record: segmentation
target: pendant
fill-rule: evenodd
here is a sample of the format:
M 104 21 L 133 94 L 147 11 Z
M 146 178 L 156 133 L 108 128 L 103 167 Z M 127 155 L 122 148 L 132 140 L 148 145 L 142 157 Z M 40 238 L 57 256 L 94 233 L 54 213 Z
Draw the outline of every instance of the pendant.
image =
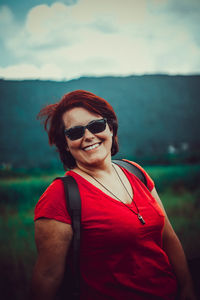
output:
M 138 213 L 137 217 L 138 215 L 138 218 L 143 225 L 145 224 L 145 222 L 142 216 Z

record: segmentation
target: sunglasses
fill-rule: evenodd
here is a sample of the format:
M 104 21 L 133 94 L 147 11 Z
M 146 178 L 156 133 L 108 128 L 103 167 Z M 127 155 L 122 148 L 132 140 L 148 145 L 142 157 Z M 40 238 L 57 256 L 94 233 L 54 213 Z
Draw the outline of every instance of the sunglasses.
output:
M 64 130 L 64 134 L 71 140 L 75 140 L 79 139 L 83 137 L 85 133 L 86 128 L 87 129 L 92 133 L 94 134 L 99 133 L 105 130 L 106 128 L 107 119 L 105 118 L 101 119 L 94 120 L 90 122 L 85 126 L 77 126 L 69 128 Z

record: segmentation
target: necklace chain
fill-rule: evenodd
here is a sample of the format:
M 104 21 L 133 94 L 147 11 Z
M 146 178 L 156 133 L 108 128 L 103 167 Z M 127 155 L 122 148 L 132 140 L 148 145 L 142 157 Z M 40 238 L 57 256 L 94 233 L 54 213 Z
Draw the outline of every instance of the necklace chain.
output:
M 115 170 L 116 173 L 122 185 L 126 191 L 132 202 L 133 201 L 134 203 L 135 204 L 137 211 L 137 213 L 133 212 L 136 214 L 140 213 L 139 212 L 139 210 L 135 202 L 131 196 L 128 190 L 123 182 L 116 169 L 114 165 L 112 165 L 114 170 Z M 122 202 L 125 204 L 124 202 L 120 200 Z
M 127 208 L 137 215 L 138 218 L 143 225 L 145 224 L 145 222 L 142 216 L 139 212 L 138 206 L 137 205 L 133 198 L 131 196 L 128 190 L 123 182 L 123 181 L 119 175 L 115 167 L 114 168 L 114 164 L 113 167 L 119 179 L 123 186 L 130 198 L 134 203 L 137 210 L 137 213 L 134 211 L 128 206 L 123 202 L 120 200 Z
M 136 215 L 137 215 L 138 218 L 143 225 L 145 224 L 145 222 L 142 216 L 139 212 L 139 210 L 135 202 L 132 198 L 124 183 L 123 182 L 116 169 L 114 166 L 115 165 L 112 165 L 122 185 L 126 191 L 130 198 L 134 203 L 137 210 L 137 212 L 136 212 L 133 210 L 128 206 L 118 197 L 104 185 L 92 175 L 91 175 L 88 173 L 84 171 L 85 173 L 91 177 L 105 189 L 117 199 L 126 207 Z

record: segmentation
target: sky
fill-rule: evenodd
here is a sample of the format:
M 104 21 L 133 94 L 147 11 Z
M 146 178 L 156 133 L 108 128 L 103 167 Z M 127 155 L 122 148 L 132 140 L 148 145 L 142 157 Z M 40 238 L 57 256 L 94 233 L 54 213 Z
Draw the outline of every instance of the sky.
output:
M 85 0 L 64 0 L 57 2 L 53 0 L 0 0 L 0 78 L 7 79 L 31 79 L 68 80 L 85 76 L 121 76 L 149 74 L 200 74 L 200 0 Z

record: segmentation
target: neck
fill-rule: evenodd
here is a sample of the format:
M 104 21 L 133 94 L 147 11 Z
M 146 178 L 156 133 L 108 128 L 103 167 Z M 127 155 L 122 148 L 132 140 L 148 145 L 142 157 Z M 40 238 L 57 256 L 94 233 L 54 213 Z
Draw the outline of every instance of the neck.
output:
M 103 162 L 91 165 L 92 164 L 84 165 L 80 163 L 77 163 L 77 167 L 74 170 L 74 171 L 83 172 L 96 177 L 98 178 L 102 177 L 103 174 L 107 174 L 109 175 L 113 174 L 113 171 L 111 158 L 109 155 Z

